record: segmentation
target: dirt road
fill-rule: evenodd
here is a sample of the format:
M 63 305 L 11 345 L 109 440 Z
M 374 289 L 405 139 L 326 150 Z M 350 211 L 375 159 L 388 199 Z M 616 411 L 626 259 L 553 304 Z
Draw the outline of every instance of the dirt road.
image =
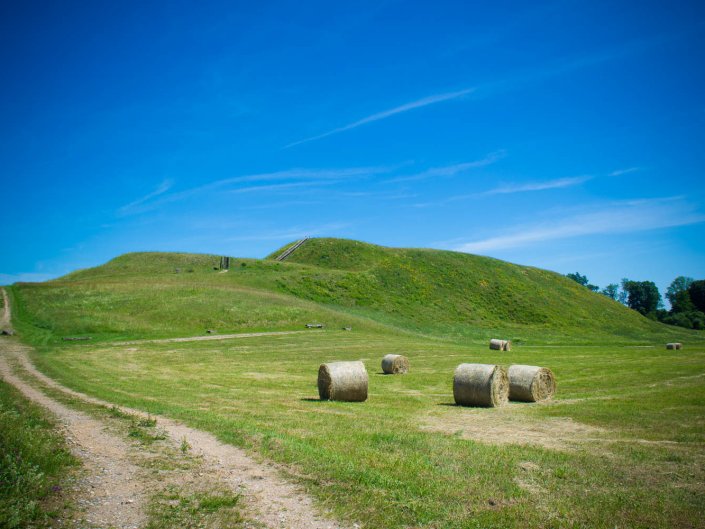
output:
M 146 503 L 145 491 L 150 489 L 131 462 L 130 449 L 125 443 L 106 432 L 101 422 L 69 408 L 44 394 L 35 386 L 43 384 L 91 404 L 111 407 L 111 403 L 76 392 L 59 384 L 36 369 L 29 357 L 29 347 L 23 345 L 15 338 L 0 338 L 0 375 L 30 399 L 54 413 L 65 426 L 67 434 L 79 448 L 78 453 L 101 495 L 101 500 L 87 516 L 118 528 L 139 527 L 145 522 L 143 508 Z M 195 454 L 201 456 L 207 473 L 244 497 L 248 517 L 270 528 L 306 529 L 330 529 L 342 527 L 339 523 L 320 513 L 312 499 L 293 483 L 281 477 L 281 472 L 274 465 L 258 462 L 241 449 L 221 442 L 209 433 L 194 429 L 165 417 L 153 416 L 175 445 L 186 441 Z M 12 364 L 30 375 L 38 384 L 25 382 L 12 370 Z M 10 308 L 4 289 L 5 309 L 2 317 L 10 321 Z M 148 415 L 138 410 L 120 408 L 125 412 L 144 417 Z

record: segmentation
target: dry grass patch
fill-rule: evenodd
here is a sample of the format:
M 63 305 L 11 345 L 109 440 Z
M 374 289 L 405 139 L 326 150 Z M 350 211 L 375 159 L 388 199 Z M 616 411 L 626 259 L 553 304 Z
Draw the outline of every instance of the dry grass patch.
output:
M 509 444 L 538 446 L 551 449 L 567 451 L 605 437 L 606 430 L 578 422 L 568 417 L 539 417 L 526 414 L 526 405 L 510 405 L 501 408 L 485 409 L 475 409 L 451 407 L 441 411 L 435 411 L 421 419 L 419 426 L 421 430 L 437 432 L 459 436 L 465 439 L 500 445 Z

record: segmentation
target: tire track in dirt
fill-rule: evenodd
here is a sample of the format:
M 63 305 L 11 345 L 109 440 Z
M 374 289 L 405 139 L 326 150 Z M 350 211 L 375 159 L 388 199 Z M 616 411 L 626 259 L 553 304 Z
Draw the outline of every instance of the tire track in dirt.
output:
M 146 519 L 144 509 L 147 502 L 146 492 L 139 475 L 140 469 L 130 461 L 128 445 L 121 439 L 104 431 L 104 425 L 99 421 L 81 412 L 71 409 L 52 399 L 14 375 L 7 361 L 7 355 L 14 355 L 13 350 L 21 346 L 3 340 L 0 344 L 0 375 L 5 381 L 13 386 L 28 399 L 50 411 L 61 423 L 73 454 L 81 460 L 87 473 L 88 491 L 89 500 L 82 503 L 88 508 L 83 516 L 90 527 L 113 527 L 123 529 L 142 527 Z
M 339 529 L 343 526 L 329 517 L 318 512 L 311 497 L 289 481 L 282 478 L 274 465 L 258 463 L 242 449 L 221 442 L 212 434 L 189 427 L 165 417 L 151 415 L 174 442 L 184 441 L 190 445 L 194 454 L 201 456 L 209 472 L 218 477 L 234 491 L 242 495 L 247 507 L 248 515 L 272 529 Z M 36 379 L 50 387 L 88 403 L 112 408 L 113 404 L 67 388 L 39 371 L 31 361 L 28 354 L 29 348 L 13 341 L 0 344 L 0 365 L 3 375 L 7 374 L 12 383 L 16 382 L 29 393 L 36 393 L 38 398 L 45 399 L 46 404 L 63 408 L 69 413 L 75 413 L 45 396 L 13 375 L 5 357 L 13 357 L 21 367 Z M 121 406 L 122 411 L 141 417 L 149 417 L 145 412 Z M 101 430 L 100 422 L 85 418 L 94 422 L 92 428 L 97 431 Z M 9 318 L 10 307 L 6 300 L 5 311 Z M 69 429 L 73 434 L 73 428 L 69 424 Z M 120 528 L 128 526 L 114 524 Z
M 273 331 L 269 332 L 242 333 L 187 337 L 183 337 L 159 339 L 148 339 L 127 341 L 107 342 L 107 345 L 125 345 L 148 344 L 171 343 L 186 342 L 220 340 L 243 338 L 248 338 L 266 336 L 275 336 L 296 334 L 309 333 L 319 333 L 323 331 Z

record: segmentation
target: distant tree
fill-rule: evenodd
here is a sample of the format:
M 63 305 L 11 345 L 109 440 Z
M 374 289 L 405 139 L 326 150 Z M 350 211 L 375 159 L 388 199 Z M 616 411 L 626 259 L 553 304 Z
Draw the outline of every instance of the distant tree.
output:
M 619 295 L 619 285 L 611 283 L 609 284 L 600 291 L 600 293 L 610 298 L 610 299 L 617 300 Z
M 680 293 L 685 291 L 687 292 L 690 286 L 694 282 L 693 278 L 683 276 L 679 276 L 674 279 L 667 289 L 665 296 L 668 300 L 672 307 L 676 301 L 676 296 Z
M 690 294 L 688 290 L 681 290 L 676 293 L 671 295 L 669 299 L 671 306 L 671 313 L 688 313 L 697 310 L 691 299 Z
M 582 275 L 578 272 L 574 273 L 572 273 L 566 274 L 566 276 L 579 284 L 583 286 L 586 286 L 589 282 L 587 277 L 583 275 Z
M 692 282 L 688 288 L 689 295 L 692 302 L 697 310 L 705 313 L 705 280 L 698 280 Z
M 655 314 L 661 302 L 661 296 L 655 284 L 651 281 L 639 281 L 623 280 L 622 288 L 627 294 L 626 304 L 631 308 L 646 316 L 652 313 Z
M 677 326 L 689 329 L 693 329 L 693 324 L 686 314 L 682 313 L 673 314 L 669 313 L 661 320 L 665 324 Z
M 599 287 L 595 285 L 589 283 L 588 278 L 584 275 L 582 275 L 578 272 L 574 273 L 570 273 L 565 276 L 569 278 L 592 291 L 595 292 L 599 291 Z
M 628 294 L 626 290 L 624 289 L 624 285 L 629 282 L 631 281 L 627 278 L 623 278 L 620 284 L 622 288 L 621 289 L 618 295 L 618 301 L 623 304 L 626 305 L 628 304 Z

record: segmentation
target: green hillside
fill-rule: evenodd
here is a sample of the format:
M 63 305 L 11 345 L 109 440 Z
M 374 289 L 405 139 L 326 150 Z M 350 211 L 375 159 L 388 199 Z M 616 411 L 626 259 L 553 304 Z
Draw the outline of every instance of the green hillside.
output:
M 705 403 L 705 333 L 661 325 L 555 273 L 481 257 L 444 251 L 386 248 L 353 241 L 313 238 L 285 260 L 232 258 L 229 272 L 218 271 L 220 256 L 167 253 L 133 253 L 47 283 L 19 283 L 8 289 L 19 339 L 34 344 L 32 359 L 41 371 L 71 388 L 121 406 L 128 406 L 181 421 L 283 467 L 287 475 L 348 526 L 428 529 L 596 527 L 690 528 L 703 526 Z M 454 406 L 452 374 L 458 364 L 466 362 L 541 365 L 554 371 L 559 387 L 555 400 L 541 404 L 511 403 L 499 409 Z M 369 397 L 365 403 L 320 401 L 315 380 L 321 362 L 362 360 L 369 376 Z M 140 338 L 205 336 L 207 328 L 222 333 L 297 330 L 300 334 L 246 334 L 236 339 L 134 342 Z M 407 375 L 386 376 L 380 372 L 380 359 L 387 353 L 406 354 L 412 367 Z M 493 336 L 510 338 L 518 345 L 509 352 L 488 350 L 487 339 Z M 306 331 L 304 325 L 313 322 L 326 324 L 324 331 Z M 666 341 L 683 341 L 683 350 L 665 350 Z M 91 336 L 91 341 L 62 341 L 66 336 Z
M 518 343 L 545 343 L 567 341 L 574 343 L 662 341 L 668 339 L 701 340 L 699 333 L 658 324 L 599 294 L 595 294 L 559 274 L 540 269 L 516 265 L 494 259 L 454 252 L 420 249 L 392 249 L 355 241 L 334 239 L 310 239 L 285 261 L 231 258 L 230 272 L 218 271 L 219 256 L 176 253 L 134 253 L 122 255 L 101 266 L 75 272 L 56 280 L 38 284 L 16 284 L 12 290 L 19 327 L 37 343 L 60 340 L 62 336 L 90 334 L 94 339 L 147 338 L 203 334 L 207 328 L 223 332 L 272 331 L 302 329 L 307 322 L 320 322 L 335 328 L 352 325 L 381 332 L 421 334 L 439 339 L 481 342 L 494 335 L 506 336 Z
M 635 340 L 650 340 L 665 333 L 683 335 L 681 331 L 653 322 L 605 296 L 594 293 L 560 274 L 536 268 L 516 265 L 495 259 L 455 252 L 423 249 L 391 249 L 355 241 L 332 239 L 311 239 L 290 256 L 287 262 L 315 266 L 308 273 L 284 275 L 278 281 L 280 288 L 300 298 L 343 307 L 360 314 L 369 314 L 398 326 L 434 334 L 456 336 L 484 336 L 482 331 L 508 332 L 517 339 L 525 337 L 540 341 L 542 331 L 547 339 L 562 335 L 573 340 L 588 340 L 596 336 Z

